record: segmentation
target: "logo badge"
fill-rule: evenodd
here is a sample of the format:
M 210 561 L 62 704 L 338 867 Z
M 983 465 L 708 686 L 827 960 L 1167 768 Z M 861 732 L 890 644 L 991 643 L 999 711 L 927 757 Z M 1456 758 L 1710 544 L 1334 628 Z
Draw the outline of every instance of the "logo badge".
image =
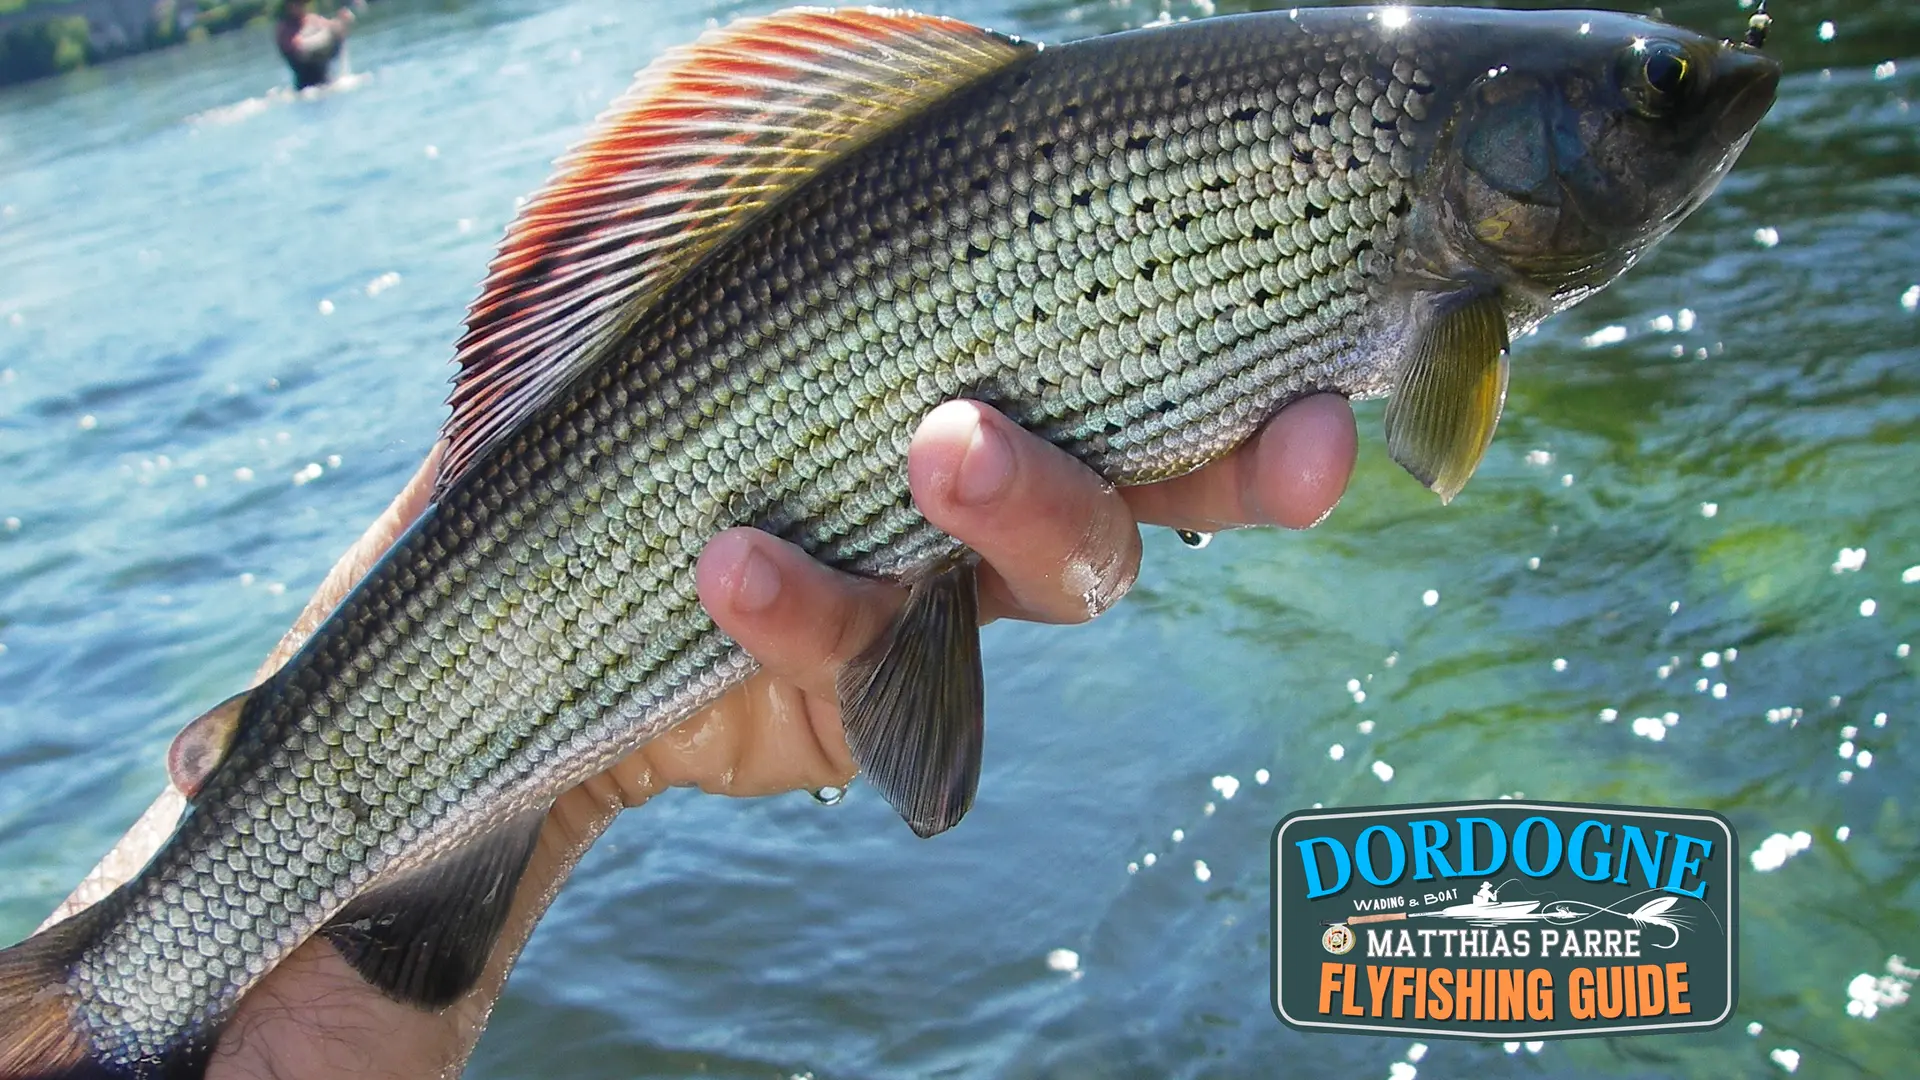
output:
M 1509 1040 L 1711 1029 L 1733 1015 L 1737 982 L 1737 842 L 1729 822 L 1709 811 L 1509 801 L 1299 811 L 1280 822 L 1273 837 L 1274 1007 L 1281 1020 L 1299 1029 Z

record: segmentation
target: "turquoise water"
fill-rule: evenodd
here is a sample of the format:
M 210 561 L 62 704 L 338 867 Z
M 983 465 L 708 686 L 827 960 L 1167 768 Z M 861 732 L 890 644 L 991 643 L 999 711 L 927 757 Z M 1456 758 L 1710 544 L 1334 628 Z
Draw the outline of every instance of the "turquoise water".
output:
M 799 795 L 740 803 L 680 791 L 626 817 L 593 853 L 531 943 L 471 1068 L 474 1076 L 1328 1076 L 1768 1076 L 1912 1076 L 1920 1005 L 1898 1004 L 1892 957 L 1920 967 L 1920 693 L 1916 690 L 1920 563 L 1920 111 L 1920 11 L 1907 0 L 1778 5 L 1783 98 L 1719 195 L 1621 283 L 1519 344 L 1505 424 L 1477 480 L 1444 509 L 1384 457 L 1377 404 L 1361 406 L 1362 462 L 1340 511 L 1310 534 L 1232 533 L 1197 552 L 1156 531 L 1135 596 L 1085 629 L 997 625 L 987 632 L 990 737 L 979 803 L 962 829 L 921 843 L 864 787 L 832 809 Z M 262 32 L 0 92 L 0 940 L 27 934 L 159 790 L 164 743 L 183 720 L 242 685 L 334 558 L 391 496 L 433 439 L 460 316 L 515 205 L 644 61 L 717 20 L 772 4 L 395 3 L 375 7 L 352 43 L 357 82 L 313 101 L 266 93 L 285 77 Z M 1743 842 L 1741 1008 L 1717 1033 L 1528 1046 L 1394 1039 L 1295 1034 L 1268 1009 L 1267 837 L 1281 814 L 1302 807 L 1510 795 L 1709 807 L 1730 816 Z M 954 2 L 941 10 L 1050 41 L 1153 20 L 1161 3 Z M 1744 22 L 1735 0 L 1667 3 L 1670 18 L 1725 33 Z M 1056 948 L 1079 954 L 1075 973 L 1048 966 Z

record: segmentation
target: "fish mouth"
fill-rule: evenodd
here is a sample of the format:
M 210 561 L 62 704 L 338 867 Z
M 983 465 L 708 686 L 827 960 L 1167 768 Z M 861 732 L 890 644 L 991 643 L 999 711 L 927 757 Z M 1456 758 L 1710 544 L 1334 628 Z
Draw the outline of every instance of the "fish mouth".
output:
M 1716 79 L 1727 102 L 1714 128 L 1715 135 L 1725 143 L 1732 144 L 1744 139 L 1767 113 L 1774 102 L 1782 71 L 1778 61 L 1746 46 L 1732 44 L 1723 47 L 1716 71 Z

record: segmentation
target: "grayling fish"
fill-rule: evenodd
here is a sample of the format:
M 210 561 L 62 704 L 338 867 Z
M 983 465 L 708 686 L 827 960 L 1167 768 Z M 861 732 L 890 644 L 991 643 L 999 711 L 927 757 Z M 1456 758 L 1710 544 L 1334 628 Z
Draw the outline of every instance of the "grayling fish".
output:
M 755 669 L 696 602 L 694 558 L 718 529 L 756 524 L 834 566 L 913 585 L 899 622 L 839 682 L 848 740 L 867 777 L 923 836 L 953 826 L 970 804 L 978 774 L 983 719 L 972 560 L 914 510 L 903 465 L 912 430 L 934 405 L 960 395 L 987 401 L 1123 485 L 1175 477 L 1219 459 L 1289 401 L 1313 392 L 1393 396 L 1385 419 L 1392 456 L 1446 499 L 1460 491 L 1488 446 L 1505 391 L 1508 340 L 1609 282 L 1709 195 L 1773 100 L 1779 67 L 1750 49 L 1619 14 L 1344 8 L 1211 19 L 1044 48 L 948 20 L 883 11 L 793 12 L 734 24 L 652 65 L 513 225 L 468 323 L 435 503 L 279 674 L 188 725 L 169 758 L 191 810 L 145 870 L 94 907 L 0 954 L 0 1077 L 197 1077 L 236 1002 L 263 974 L 317 932 L 395 998 L 439 1008 L 467 990 L 479 972 L 551 800 L 717 698 Z

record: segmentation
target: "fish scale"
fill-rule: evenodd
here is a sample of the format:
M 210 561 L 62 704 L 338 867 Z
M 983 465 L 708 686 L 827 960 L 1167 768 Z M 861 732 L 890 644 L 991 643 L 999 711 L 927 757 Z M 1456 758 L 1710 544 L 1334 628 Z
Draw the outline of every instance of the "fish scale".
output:
M 33 942 L 0 954 L 0 1003 L 68 1001 L 81 1040 L 15 1053 L 0 1037 L 0 1078 L 56 1052 L 114 1064 L 124 1075 L 193 1075 L 240 994 L 322 926 L 344 950 L 407 914 L 352 904 L 449 865 L 478 876 L 440 882 L 432 903 L 503 910 L 526 850 L 488 847 L 575 785 L 713 701 L 756 669 L 699 606 L 694 561 L 717 530 L 758 525 L 836 568 L 922 585 L 963 550 L 914 508 L 904 466 L 915 427 L 941 401 L 973 396 L 1069 451 L 1114 485 L 1174 478 L 1221 458 L 1288 401 L 1320 390 L 1373 397 L 1412 377 L 1415 420 L 1388 429 L 1395 456 L 1447 497 L 1472 472 L 1504 392 L 1504 336 L 1589 293 L 1679 218 L 1652 199 L 1622 223 L 1626 251 L 1580 249 L 1590 282 L 1554 263 L 1565 294 L 1536 291 L 1516 253 L 1463 259 L 1458 191 L 1468 191 L 1494 241 L 1519 228 L 1487 182 L 1461 187 L 1444 126 L 1485 107 L 1498 134 L 1513 96 L 1469 90 L 1502 72 L 1487 57 L 1538 55 L 1547 79 L 1605 79 L 1659 24 L 1584 12 L 1591 56 L 1555 67 L 1545 43 L 1570 41 L 1567 16 L 1465 11 L 1396 16 L 1353 9 L 1218 19 L 1037 49 L 956 24 L 884 11 L 778 15 L 681 57 L 624 103 L 633 122 L 588 145 L 514 228 L 464 339 L 447 467 L 433 504 L 279 673 L 188 727 L 221 743 L 216 769 L 182 778 L 193 808 L 146 869 L 72 924 L 87 930 L 70 958 Z M 865 141 L 789 54 L 820 45 L 831 62 L 905 71 L 895 82 L 850 82 L 852 105 L 886 121 Z M 1759 116 L 1744 114 L 1737 146 L 1713 150 L 1704 126 L 1672 166 L 1671 206 L 1716 183 Z M 462 992 L 478 971 L 432 985 L 432 958 L 362 956 L 424 1003 Z M 788 153 L 795 115 L 819 118 L 837 157 L 820 166 Z M 1113 599 L 1116 568 L 1067 568 L 1092 611 Z M 690 236 L 683 246 L 645 214 L 576 200 L 625 190 Z M 48 998 L 18 974 L 51 955 L 68 998 Z M 927 102 L 889 114 L 883 96 L 929 83 Z M 772 96 L 765 102 L 694 66 L 703 58 Z M 758 164 L 797 175 L 775 196 L 755 188 Z M 919 832 L 884 773 L 901 759 L 860 760 Z M 618 244 L 649 246 L 663 262 L 623 265 Z M 548 367 L 491 367 L 493 354 L 543 356 Z M 1484 427 L 1419 425 L 1452 407 Z M 1457 318 L 1423 297 L 1457 291 Z M 453 934 L 433 924 L 409 948 Z M 624 152 L 639 172 L 605 171 Z M 850 742 L 862 751 L 842 685 Z M 664 129 L 690 141 L 646 143 Z

